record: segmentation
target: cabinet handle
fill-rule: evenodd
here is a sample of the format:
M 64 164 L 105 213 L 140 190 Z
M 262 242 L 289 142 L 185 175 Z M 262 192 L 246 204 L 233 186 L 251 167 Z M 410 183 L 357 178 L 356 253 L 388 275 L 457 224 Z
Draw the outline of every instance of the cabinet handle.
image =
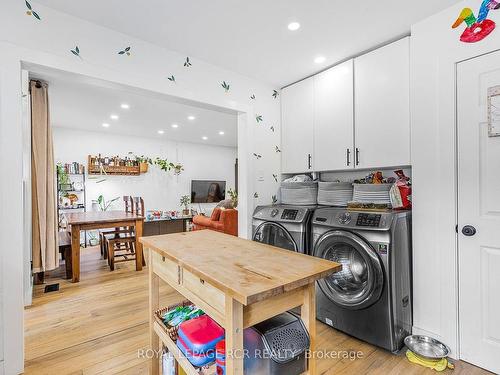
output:
M 356 166 L 359 165 L 359 150 L 360 149 L 356 148 L 356 153 L 355 157 L 356 161 L 355 160 Z
M 311 169 L 312 167 L 312 155 L 310 154 L 308 154 L 308 169 Z
M 351 152 L 349 148 L 347 148 L 346 155 L 346 160 L 347 166 L 350 166 L 351 162 L 350 160 L 350 156 Z

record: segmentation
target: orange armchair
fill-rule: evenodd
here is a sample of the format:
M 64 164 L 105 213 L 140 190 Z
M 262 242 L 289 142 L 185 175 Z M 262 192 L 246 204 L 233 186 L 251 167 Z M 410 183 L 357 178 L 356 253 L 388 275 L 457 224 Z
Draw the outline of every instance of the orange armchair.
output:
M 238 234 L 238 211 L 234 209 L 227 209 L 215 208 L 212 213 L 211 218 L 201 215 L 197 215 L 193 217 L 194 230 L 210 229 L 232 235 L 237 236 Z

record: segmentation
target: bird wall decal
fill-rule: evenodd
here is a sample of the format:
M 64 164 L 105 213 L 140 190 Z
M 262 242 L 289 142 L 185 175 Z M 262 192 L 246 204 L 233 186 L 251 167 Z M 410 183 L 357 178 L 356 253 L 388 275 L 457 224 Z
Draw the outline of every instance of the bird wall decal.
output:
M 467 43 L 473 43 L 481 41 L 485 38 L 494 30 L 496 26 L 495 22 L 487 18 L 489 14 L 490 10 L 496 10 L 500 8 L 500 3 L 495 0 L 483 0 L 479 10 L 478 17 L 476 18 L 473 12 L 470 8 L 464 8 L 452 26 L 452 28 L 456 28 L 463 23 L 466 23 L 466 28 L 460 37 L 460 41 Z

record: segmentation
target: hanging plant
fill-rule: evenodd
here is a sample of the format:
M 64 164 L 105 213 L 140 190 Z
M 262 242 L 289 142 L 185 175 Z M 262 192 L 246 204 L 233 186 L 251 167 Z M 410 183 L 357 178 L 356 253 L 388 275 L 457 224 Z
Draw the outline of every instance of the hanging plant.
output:
M 184 168 L 181 164 L 177 164 L 170 162 L 166 159 L 162 159 L 158 157 L 152 162 L 162 170 L 166 172 L 173 170 L 175 175 L 179 175 L 184 169 Z
M 251 100 L 255 100 L 256 98 L 255 94 L 252 94 L 250 97 Z
M 130 52 L 131 48 L 130 46 L 118 52 L 119 55 L 125 55 L 130 56 L 131 54 Z
M 81 60 L 80 50 L 78 46 L 79 45 L 75 46 L 75 48 L 70 50 L 72 54 L 80 58 Z
M 226 93 L 229 92 L 230 88 L 230 85 L 225 81 L 224 80 L 221 84 L 221 85 L 224 89 Z
M 174 75 L 172 75 L 169 77 L 166 78 L 171 82 L 176 83 L 176 80 Z
M 263 121 L 263 116 L 261 115 L 256 115 L 256 122 L 259 123 Z
M 192 65 L 191 61 L 190 63 L 190 58 L 188 57 L 186 57 L 186 61 L 184 63 L 184 67 L 191 67 Z
M 37 12 L 35 12 L 32 8 L 31 4 L 27 1 L 25 1 L 26 6 L 28 10 L 27 9 L 26 13 L 28 16 L 32 16 L 36 18 L 37 20 L 41 20 L 41 19 Z
M 278 98 L 279 94 L 277 90 L 273 90 L 273 92 L 272 96 L 275 100 L 276 99 Z

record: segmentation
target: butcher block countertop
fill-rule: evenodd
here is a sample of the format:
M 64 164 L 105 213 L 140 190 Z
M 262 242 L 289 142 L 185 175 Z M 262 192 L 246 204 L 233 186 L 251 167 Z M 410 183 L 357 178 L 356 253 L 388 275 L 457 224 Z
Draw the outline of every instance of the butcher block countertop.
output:
M 293 252 L 275 247 L 209 230 L 202 230 L 141 238 L 144 247 L 150 249 L 175 262 L 180 266 L 212 284 L 219 289 L 245 306 L 307 285 L 341 270 L 340 264 L 322 259 Z

